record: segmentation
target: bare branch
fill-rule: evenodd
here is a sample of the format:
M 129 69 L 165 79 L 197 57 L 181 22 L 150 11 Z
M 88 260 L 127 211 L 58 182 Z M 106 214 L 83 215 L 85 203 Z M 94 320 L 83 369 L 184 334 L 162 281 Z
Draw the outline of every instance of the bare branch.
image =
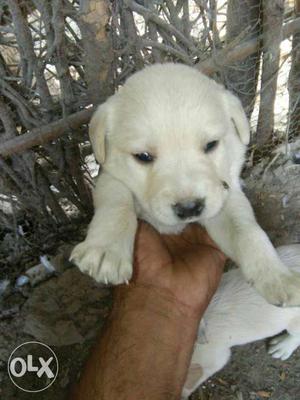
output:
M 18 2 L 17 0 L 6 0 L 10 9 L 13 20 L 15 32 L 20 50 L 24 73 L 25 85 L 31 86 L 33 77 L 33 71 L 35 73 L 37 84 L 37 89 L 41 103 L 45 110 L 50 110 L 53 106 L 52 100 L 43 72 L 43 66 L 40 60 L 38 60 L 35 54 L 33 46 L 31 33 L 29 27 L 24 18 Z
M 2 122 L 4 127 L 5 133 L 4 135 L 1 135 L 1 142 L 3 139 L 6 140 L 13 137 L 16 133 L 16 127 L 14 122 L 12 113 L 9 107 L 0 97 L 0 119 Z
M 71 129 L 75 129 L 79 127 L 84 124 L 88 123 L 93 113 L 94 109 L 90 108 L 91 109 L 84 110 L 71 115 L 67 118 L 58 120 L 47 125 L 39 128 L 34 129 L 28 133 L 18 136 L 13 139 L 9 140 L 4 143 L 0 145 L 0 154 L 3 158 L 11 155 L 20 153 L 27 149 L 37 145 L 43 145 L 49 141 L 57 138 L 67 131 Z
M 147 22 L 152 21 L 167 32 L 174 36 L 182 43 L 192 52 L 196 53 L 198 51 L 192 41 L 188 40 L 176 27 L 171 24 L 168 24 L 161 19 L 156 13 L 149 9 L 138 4 L 132 0 L 125 0 L 125 3 L 131 10 L 136 12 L 143 16 Z
M 277 80 L 280 56 L 280 44 L 282 40 L 282 29 L 284 10 L 284 0 L 263 0 L 263 16 L 264 20 L 263 29 L 263 60 L 261 84 L 260 104 L 257 128 L 257 141 L 258 145 L 261 145 L 267 141 L 272 135 L 274 127 L 274 107 L 277 85 Z
M 227 66 L 235 62 L 240 61 L 252 54 L 256 52 L 259 48 L 262 37 L 258 37 L 260 38 L 250 40 L 246 42 L 229 49 L 226 47 L 222 50 L 216 52 L 213 57 L 209 57 L 207 60 L 197 63 L 196 67 L 204 73 L 208 75 L 211 75 L 225 66 Z M 283 26 L 282 35 L 283 40 L 300 31 L 300 18 L 297 18 L 289 22 L 288 22 Z

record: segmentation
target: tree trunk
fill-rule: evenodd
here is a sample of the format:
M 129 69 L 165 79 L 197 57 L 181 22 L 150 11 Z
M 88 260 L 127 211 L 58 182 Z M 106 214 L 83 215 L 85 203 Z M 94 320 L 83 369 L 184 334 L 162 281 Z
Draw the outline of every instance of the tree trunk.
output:
M 248 118 L 252 113 L 255 101 L 260 59 L 260 48 L 255 53 L 240 61 L 229 66 L 224 69 L 224 75 L 226 86 L 236 94 L 240 99 L 246 111 Z M 261 16 L 261 0 L 229 0 L 227 8 L 227 26 L 226 41 L 229 45 L 240 36 L 243 41 L 257 38 L 260 34 L 261 26 L 260 20 Z
M 89 99 L 94 104 L 98 104 L 106 100 L 107 97 L 113 93 L 112 70 L 111 66 L 113 61 L 113 53 L 111 37 L 108 28 L 110 17 L 110 0 L 80 0 L 81 12 L 81 17 L 79 23 L 82 36 L 82 40 L 85 53 L 85 68 Z
M 289 77 L 289 125 L 288 138 L 292 139 L 295 137 L 300 135 L 300 32 L 293 34 L 292 49 L 292 60 L 290 72 Z M 300 17 L 300 0 L 295 0 L 295 13 L 296 17 Z
M 284 11 L 284 0 L 263 0 L 263 59 L 261 85 L 260 104 L 257 131 L 257 144 L 260 146 L 267 142 L 274 130 L 274 108 L 277 86 L 277 81 L 280 58 L 280 44 L 282 40 L 282 30 Z

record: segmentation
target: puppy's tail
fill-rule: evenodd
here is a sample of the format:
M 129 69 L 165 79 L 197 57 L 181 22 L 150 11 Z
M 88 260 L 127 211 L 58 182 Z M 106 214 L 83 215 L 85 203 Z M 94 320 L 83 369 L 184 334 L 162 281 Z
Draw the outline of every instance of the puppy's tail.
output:
M 300 244 L 293 244 L 289 245 L 285 245 L 277 247 L 276 249 L 281 260 L 286 266 L 290 268 L 299 272 L 300 272 Z

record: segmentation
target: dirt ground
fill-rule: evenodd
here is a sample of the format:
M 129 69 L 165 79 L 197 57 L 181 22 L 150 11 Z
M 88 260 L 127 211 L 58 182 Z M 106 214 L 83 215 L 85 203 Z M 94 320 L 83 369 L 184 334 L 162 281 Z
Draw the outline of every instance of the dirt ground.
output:
M 0 295 L 0 398 L 7 400 L 43 399 L 48 400 L 52 399 L 61 400 L 65 399 L 70 385 L 78 378 L 81 367 L 97 334 L 99 334 L 111 307 L 111 293 L 109 289 L 98 286 L 95 282 L 72 267 L 66 261 L 70 247 L 66 246 L 53 261 L 58 271 L 55 275 L 33 287 L 26 285 L 17 288 L 11 284 Z M 289 360 L 284 362 L 272 359 L 265 351 L 266 342 L 260 342 L 234 349 L 231 362 L 221 371 L 206 383 L 192 396 L 192 400 L 300 400 L 300 349 Z M 244 173 L 245 189 L 254 207 L 259 221 L 276 245 L 300 242 L 300 166 L 289 157 L 280 155 L 275 159 L 267 159 Z M 36 340 L 47 344 L 53 348 L 59 360 L 59 371 L 57 380 L 48 390 L 35 394 L 23 392 L 12 384 L 7 373 L 7 362 L 10 354 L 17 345 L 30 340 Z

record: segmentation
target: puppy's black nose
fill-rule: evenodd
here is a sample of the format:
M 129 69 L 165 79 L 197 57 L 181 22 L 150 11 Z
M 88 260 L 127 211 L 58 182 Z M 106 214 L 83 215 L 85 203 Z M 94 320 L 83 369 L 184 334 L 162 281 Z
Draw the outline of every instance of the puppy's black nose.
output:
M 189 199 L 191 200 L 186 200 L 182 202 L 179 202 L 172 206 L 175 213 L 180 219 L 186 219 L 192 217 L 199 216 L 203 210 L 205 205 L 205 199 Z

